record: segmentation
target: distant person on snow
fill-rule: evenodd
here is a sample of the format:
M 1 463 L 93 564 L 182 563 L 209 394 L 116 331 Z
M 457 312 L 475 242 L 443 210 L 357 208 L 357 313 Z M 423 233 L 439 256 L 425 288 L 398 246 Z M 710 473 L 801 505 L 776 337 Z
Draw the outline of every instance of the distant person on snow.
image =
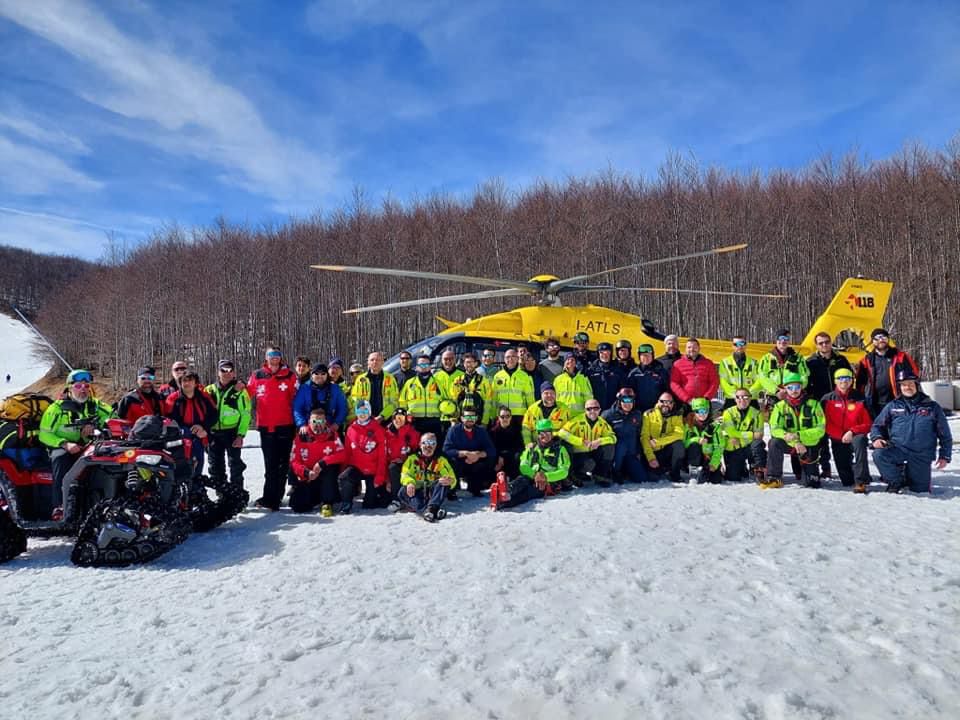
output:
M 11 382 L 11 375 L 8 373 L 6 376 L 6 382 L 9 383 Z

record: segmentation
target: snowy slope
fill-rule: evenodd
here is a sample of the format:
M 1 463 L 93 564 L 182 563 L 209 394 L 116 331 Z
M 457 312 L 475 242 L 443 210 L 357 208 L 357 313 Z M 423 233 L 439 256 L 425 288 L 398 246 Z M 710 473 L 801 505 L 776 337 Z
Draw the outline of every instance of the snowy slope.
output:
M 854 495 L 837 489 L 761 491 L 753 486 L 647 486 L 561 497 L 495 515 L 474 499 L 452 503 L 453 516 L 433 526 L 412 516 L 363 513 L 330 519 L 253 511 L 205 536 L 196 536 L 149 566 L 130 569 L 78 569 L 69 564 L 69 542 L 32 539 L 30 551 L 0 569 L 0 718 L 358 718 L 956 718 L 960 709 L 960 462 L 959 458 L 935 479 L 935 496 Z M 248 486 L 258 491 L 263 472 L 258 450 L 248 449 Z
M 30 385 L 43 377 L 50 369 L 49 363 L 35 356 L 33 340 L 37 337 L 25 324 L 6 315 L 0 314 L 0 398 L 15 393 Z M 8 373 L 11 377 L 10 383 L 5 381 Z

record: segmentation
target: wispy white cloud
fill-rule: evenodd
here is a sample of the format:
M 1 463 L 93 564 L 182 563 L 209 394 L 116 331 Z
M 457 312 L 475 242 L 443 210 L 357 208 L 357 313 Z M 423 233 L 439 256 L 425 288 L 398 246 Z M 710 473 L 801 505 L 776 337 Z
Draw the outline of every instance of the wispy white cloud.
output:
M 65 152 L 76 154 L 88 154 L 90 151 L 87 145 L 80 139 L 58 128 L 52 128 L 41 124 L 31 119 L 9 113 L 0 112 L 0 128 L 6 128 L 25 138 L 40 144 L 53 147 Z
M 82 0 L 37 0 L 28 4 L 12 0 L 0 0 L 0 14 L 53 44 L 97 72 L 102 82 L 79 80 L 75 92 L 85 100 L 131 120 L 140 121 L 138 138 L 170 153 L 195 157 L 222 167 L 222 179 L 253 193 L 273 198 L 276 209 L 295 210 L 315 207 L 318 198 L 331 189 L 338 167 L 331 155 L 306 147 L 297 140 L 281 137 L 270 129 L 256 106 L 241 92 L 219 79 L 204 65 L 179 56 L 174 50 L 127 35 L 102 13 Z
M 93 191 L 102 187 L 102 183 L 84 173 L 73 168 L 56 155 L 41 149 L 14 142 L 0 133 L 0 188 L 12 194 L 26 196 L 39 196 L 64 187 L 69 187 L 83 191 Z
M 39 214 L 13 214 L 5 212 L 0 214 L 0 245 L 19 247 L 42 253 L 72 255 L 94 260 L 101 255 L 107 241 L 107 231 L 84 224 L 64 222 L 59 218 L 45 217 Z

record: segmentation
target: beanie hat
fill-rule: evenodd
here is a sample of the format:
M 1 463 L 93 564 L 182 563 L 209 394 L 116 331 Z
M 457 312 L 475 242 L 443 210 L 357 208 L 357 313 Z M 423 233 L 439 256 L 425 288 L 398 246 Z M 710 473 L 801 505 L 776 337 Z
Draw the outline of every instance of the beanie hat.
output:
M 327 365 L 332 367 L 332 366 L 336 365 L 343 369 L 344 365 L 344 362 L 342 358 L 338 356 L 331 357 Z
M 554 391 L 555 387 L 551 381 L 543 381 L 540 386 L 540 391 L 541 393 L 547 390 Z

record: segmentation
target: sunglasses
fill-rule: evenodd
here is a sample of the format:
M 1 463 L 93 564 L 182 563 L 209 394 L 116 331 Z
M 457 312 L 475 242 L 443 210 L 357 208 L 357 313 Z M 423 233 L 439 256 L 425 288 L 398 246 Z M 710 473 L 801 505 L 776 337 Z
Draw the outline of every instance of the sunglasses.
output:
M 171 369 L 174 372 L 186 372 L 187 368 L 185 367 L 175 367 Z
M 739 401 L 742 400 L 747 401 L 751 400 L 751 398 L 748 394 L 747 396 L 741 395 L 737 395 L 739 396 L 735 396 L 735 400 Z
M 511 420 L 512 419 L 512 415 L 500 414 L 498 417 L 501 419 Z
M 674 404 L 672 400 L 658 400 L 658 404 L 667 405 L 672 405 Z
M 232 373 L 234 372 L 234 368 L 230 367 L 221 367 L 220 369 L 219 367 L 219 372 L 226 373 Z
M 886 335 L 876 335 L 871 338 L 875 341 L 881 341 L 888 340 L 888 336 Z
M 736 347 L 744 347 L 748 344 L 747 343 L 746 341 L 738 340 L 739 341 L 734 341 L 733 344 Z
M 468 415 L 466 414 L 462 416 L 463 421 L 474 421 L 474 423 L 477 419 L 477 415 Z
M 589 407 L 586 407 L 585 410 L 587 412 L 595 411 L 599 411 L 601 408 L 598 406 L 593 406 Z
M 138 380 L 143 380 L 154 381 L 155 379 L 155 375 L 150 375 L 144 374 L 146 375 L 142 375 L 138 376 Z
M 75 389 L 80 389 L 89 387 L 90 383 L 87 381 L 74 381 L 71 386 Z
M 781 335 L 776 338 L 777 342 L 789 342 L 791 338 L 790 337 L 790 336 Z
M 792 392 L 796 392 L 802 390 L 803 386 L 798 383 L 792 383 L 785 385 L 785 389 Z

